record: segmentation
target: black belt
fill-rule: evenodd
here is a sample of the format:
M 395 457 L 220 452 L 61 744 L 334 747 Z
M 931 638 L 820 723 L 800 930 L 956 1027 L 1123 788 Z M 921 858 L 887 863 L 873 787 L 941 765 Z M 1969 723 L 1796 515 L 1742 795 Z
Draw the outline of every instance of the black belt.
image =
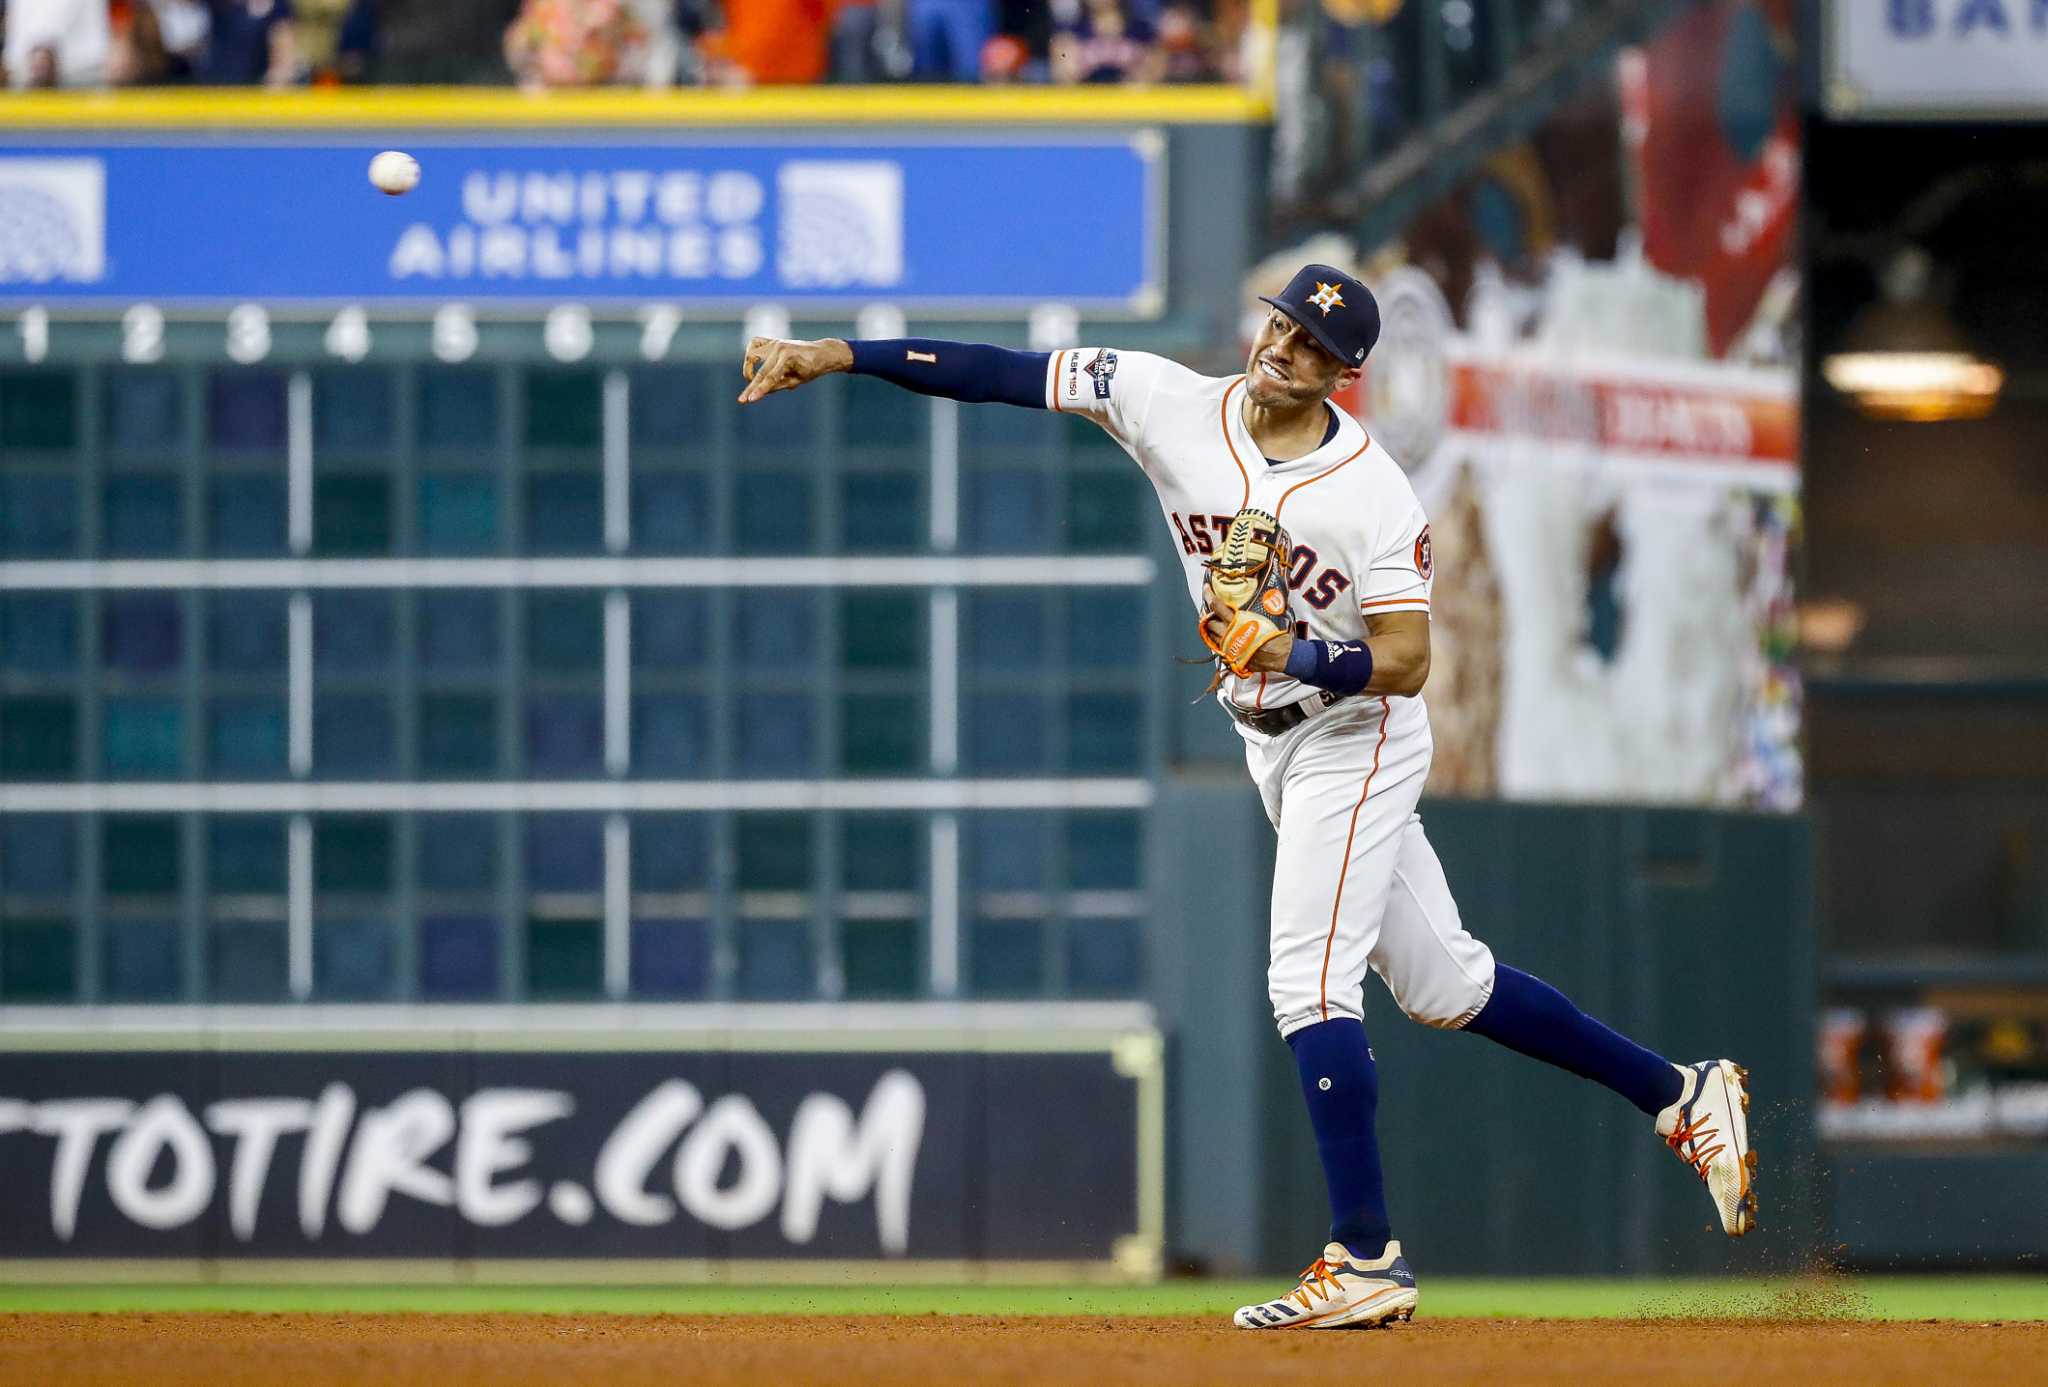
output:
M 1294 703 L 1271 709 L 1261 710 L 1245 709 L 1225 698 L 1224 705 L 1234 719 L 1262 735 L 1273 736 L 1291 729 L 1340 701 L 1345 695 L 1323 690 Z

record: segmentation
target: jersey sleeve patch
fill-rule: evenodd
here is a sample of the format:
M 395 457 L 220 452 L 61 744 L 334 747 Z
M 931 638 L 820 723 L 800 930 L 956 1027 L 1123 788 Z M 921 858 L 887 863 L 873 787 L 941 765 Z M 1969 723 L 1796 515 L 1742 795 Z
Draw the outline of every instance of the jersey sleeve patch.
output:
M 1054 412 L 1082 415 L 1095 421 L 1120 440 L 1129 444 L 1142 425 L 1147 405 L 1159 379 L 1161 359 L 1142 352 L 1124 352 L 1102 347 L 1080 347 L 1055 351 L 1048 360 L 1048 405 Z
M 1118 361 L 1117 354 L 1111 350 L 1104 349 L 1098 352 L 1083 368 L 1091 380 L 1094 396 L 1098 401 L 1105 401 L 1110 398 L 1113 379 L 1117 369 Z
M 1369 615 L 1395 610 L 1428 610 L 1433 587 L 1434 565 L 1432 533 L 1426 516 L 1410 497 L 1406 518 L 1385 534 L 1356 595 L 1361 611 Z

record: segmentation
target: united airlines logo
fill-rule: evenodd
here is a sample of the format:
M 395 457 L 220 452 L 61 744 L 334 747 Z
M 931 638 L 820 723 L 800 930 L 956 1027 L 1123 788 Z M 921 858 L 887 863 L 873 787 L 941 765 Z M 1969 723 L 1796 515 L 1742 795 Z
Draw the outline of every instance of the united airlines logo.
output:
M 780 209 L 778 274 L 787 287 L 810 289 L 889 287 L 901 284 L 904 272 L 904 200 L 902 167 L 894 162 L 863 160 L 795 160 L 782 165 L 776 178 Z
M 98 159 L 0 158 L 0 284 L 95 283 L 105 276 L 105 169 Z

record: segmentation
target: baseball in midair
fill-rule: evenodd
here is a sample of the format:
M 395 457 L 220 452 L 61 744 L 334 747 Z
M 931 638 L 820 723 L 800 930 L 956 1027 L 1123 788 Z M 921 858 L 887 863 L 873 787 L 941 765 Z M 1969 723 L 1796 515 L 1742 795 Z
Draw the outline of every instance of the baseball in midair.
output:
M 410 191 L 420 182 L 421 170 L 418 162 L 412 155 L 396 150 L 387 150 L 376 154 L 369 164 L 368 176 L 374 186 L 388 195 L 400 195 Z

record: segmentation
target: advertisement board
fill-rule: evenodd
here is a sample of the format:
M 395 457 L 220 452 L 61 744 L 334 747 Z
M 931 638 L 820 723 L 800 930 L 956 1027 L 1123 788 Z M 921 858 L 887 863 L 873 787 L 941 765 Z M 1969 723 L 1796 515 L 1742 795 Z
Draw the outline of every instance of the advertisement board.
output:
M 459 300 L 501 304 L 664 300 L 740 312 L 766 300 L 810 310 L 883 301 L 922 311 L 1013 309 L 1054 301 L 1104 312 L 1154 315 L 1164 301 L 1163 136 L 1143 131 L 1057 140 L 951 139 L 843 144 L 761 138 L 715 142 L 640 138 L 605 144 L 409 141 L 425 172 L 419 188 L 399 198 L 378 194 L 365 175 L 376 141 L 183 142 L 166 134 L 138 144 L 0 144 L 0 302 L 85 303 L 419 303 Z
M 1800 690 L 1792 660 L 1793 582 L 1799 488 L 1797 386 L 1790 370 L 1546 350 L 1478 341 L 1455 330 L 1439 289 L 1421 272 L 1403 268 L 1376 285 L 1402 360 L 1399 368 L 1371 374 L 1359 406 L 1403 464 L 1431 518 L 1437 570 L 1429 699 L 1437 743 L 1432 793 L 1545 800 L 1604 799 L 1793 810 L 1804 793 L 1798 746 Z
M 1801 282 L 1793 246 L 1802 177 L 1794 6 L 1787 0 L 1706 0 L 1633 49 L 1527 141 L 1503 151 L 1468 186 L 1417 217 L 1399 251 L 1370 269 L 1385 327 L 1355 401 L 1367 424 L 1406 470 L 1432 522 L 1435 577 L 1428 698 L 1436 744 L 1429 789 L 1436 795 L 1796 810 L 1804 798 L 1796 608 L 1801 515 L 1797 359 Z
M 2048 118 L 2048 4 L 2030 0 L 1829 0 L 1826 10 L 1823 64 L 1825 104 L 1836 118 L 1885 120 L 1925 119 Z
M 8 1035 L 0 1067 L 0 1259 L 25 1275 L 63 1274 L 52 1258 L 200 1266 L 389 1262 L 502 1270 L 541 1263 L 562 1278 L 634 1274 L 664 1280 L 738 1263 L 872 1264 L 878 1268 L 993 1263 L 1141 1275 L 1157 1269 L 1161 1227 L 1159 1045 L 1153 1032 L 988 1046 L 973 1036 L 763 1037 L 536 1033 L 209 1034 L 197 1031 L 76 1047 L 76 1037 Z

